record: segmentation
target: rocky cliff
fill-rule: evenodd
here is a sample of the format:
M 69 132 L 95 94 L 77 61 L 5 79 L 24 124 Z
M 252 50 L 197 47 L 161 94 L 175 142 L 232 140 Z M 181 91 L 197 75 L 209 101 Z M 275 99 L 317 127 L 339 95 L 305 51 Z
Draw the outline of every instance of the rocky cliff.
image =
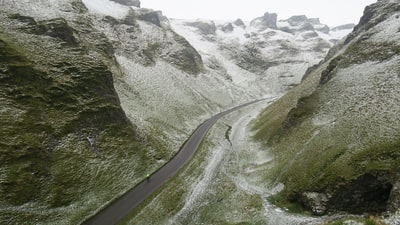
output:
M 340 44 L 330 51 L 327 58 L 318 66 L 309 71 L 306 79 L 261 114 L 255 125 L 256 138 L 264 143 L 273 154 L 275 163 L 272 170 L 267 172 L 271 185 L 284 184 L 284 189 L 273 199 L 276 204 L 296 203 L 318 215 L 341 211 L 358 214 L 369 213 L 396 212 L 399 208 L 399 172 L 400 154 L 399 143 L 400 127 L 398 122 L 400 110 L 399 106 L 400 42 L 399 36 L 400 4 L 396 1 L 382 0 L 366 8 L 360 22 L 349 36 Z M 399 224 L 392 221 L 388 219 L 388 223 Z

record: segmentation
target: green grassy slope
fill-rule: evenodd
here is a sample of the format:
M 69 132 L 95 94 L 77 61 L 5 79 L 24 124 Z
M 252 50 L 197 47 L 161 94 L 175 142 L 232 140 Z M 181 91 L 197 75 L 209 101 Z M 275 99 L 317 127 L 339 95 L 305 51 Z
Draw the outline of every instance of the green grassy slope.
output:
M 378 212 L 397 208 L 398 193 L 392 190 L 399 178 L 400 152 L 399 99 L 398 92 L 400 68 L 399 63 L 399 42 L 393 38 L 398 32 L 391 28 L 397 21 L 396 13 L 400 10 L 399 4 L 388 1 L 381 1 L 367 8 L 360 24 L 346 41 L 342 48 L 334 52 L 298 86 L 265 110 L 255 122 L 256 139 L 262 142 L 274 154 L 274 169 L 267 171 L 265 177 L 275 183 L 283 183 L 285 187 L 278 197 L 274 198 L 277 204 L 284 202 L 294 202 L 318 214 L 339 210 L 357 213 L 368 212 Z M 327 198 L 319 203 L 310 196 L 316 193 Z
M 146 154 L 146 149 L 151 147 L 151 137 L 146 138 L 146 142 L 136 134 L 135 127 L 129 122 L 120 106 L 119 100 L 114 89 L 112 74 L 107 64 L 113 64 L 112 58 L 91 57 L 94 52 L 105 55 L 106 47 L 88 43 L 75 38 L 79 36 L 63 20 L 47 21 L 40 25 L 30 18 L 30 24 L 26 30 L 16 32 L 11 30 L 13 25 L 18 26 L 23 18 L 19 16 L 14 16 L 9 27 L 0 27 L 0 187 L 0 224 L 30 224 L 34 221 L 44 224 L 77 224 L 105 204 L 131 187 L 144 178 L 146 171 L 153 170 L 154 159 Z M 39 28 L 46 31 L 36 33 Z

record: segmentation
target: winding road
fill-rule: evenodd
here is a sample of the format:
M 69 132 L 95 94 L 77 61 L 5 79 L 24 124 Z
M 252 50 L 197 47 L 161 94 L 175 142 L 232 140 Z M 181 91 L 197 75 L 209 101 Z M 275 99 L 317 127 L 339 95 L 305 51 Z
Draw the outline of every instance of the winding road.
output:
M 215 115 L 200 125 L 193 133 L 185 143 L 177 154 L 171 160 L 145 180 L 140 183 L 121 197 L 106 207 L 98 213 L 83 223 L 85 225 L 111 225 L 116 224 L 126 216 L 136 207 L 173 176 L 189 161 L 194 154 L 209 130 L 220 118 L 236 110 L 266 99 L 261 99 L 237 106 L 228 110 Z

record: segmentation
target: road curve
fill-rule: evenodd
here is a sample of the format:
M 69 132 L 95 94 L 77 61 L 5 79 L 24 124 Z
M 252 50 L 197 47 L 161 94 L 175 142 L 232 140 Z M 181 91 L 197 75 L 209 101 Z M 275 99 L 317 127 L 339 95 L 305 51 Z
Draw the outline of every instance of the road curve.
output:
M 261 99 L 237 106 L 228 110 L 215 115 L 201 124 L 193 133 L 185 143 L 177 154 L 170 161 L 150 176 L 148 180 L 143 181 L 106 207 L 98 213 L 84 222 L 83 225 L 111 225 L 116 224 L 126 216 L 136 207 L 173 176 L 189 161 L 199 146 L 209 130 L 215 123 L 220 118 L 234 111 L 257 102 L 265 100 L 266 99 Z

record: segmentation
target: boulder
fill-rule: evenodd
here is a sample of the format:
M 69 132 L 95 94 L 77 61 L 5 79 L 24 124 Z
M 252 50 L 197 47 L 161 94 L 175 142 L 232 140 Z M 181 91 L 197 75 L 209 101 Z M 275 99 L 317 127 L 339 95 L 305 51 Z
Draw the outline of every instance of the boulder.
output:
M 239 26 L 245 27 L 245 25 L 243 21 L 239 18 L 233 22 L 234 25 Z
M 313 214 L 318 215 L 322 215 L 326 213 L 327 209 L 327 204 L 329 200 L 329 198 L 326 194 L 314 192 L 306 192 L 302 194 L 302 196 L 304 205 L 310 210 L 311 210 Z
M 260 28 L 262 30 L 267 28 L 276 29 L 277 29 L 277 14 L 275 13 L 271 13 L 266 12 L 263 17 L 259 17 L 251 21 L 250 24 L 251 26 L 255 26 Z
M 233 25 L 231 24 L 233 23 L 229 23 L 221 27 L 221 30 L 225 32 L 225 33 L 230 32 L 232 32 L 234 29 Z
M 193 22 L 187 22 L 186 25 L 197 28 L 200 32 L 201 34 L 206 35 L 215 35 L 216 33 L 216 26 L 214 22 L 213 21 L 207 22 L 200 21 L 197 21 Z
M 297 26 L 307 23 L 308 21 L 307 17 L 304 15 L 296 15 L 298 16 L 293 16 L 291 17 L 287 20 L 291 26 Z

